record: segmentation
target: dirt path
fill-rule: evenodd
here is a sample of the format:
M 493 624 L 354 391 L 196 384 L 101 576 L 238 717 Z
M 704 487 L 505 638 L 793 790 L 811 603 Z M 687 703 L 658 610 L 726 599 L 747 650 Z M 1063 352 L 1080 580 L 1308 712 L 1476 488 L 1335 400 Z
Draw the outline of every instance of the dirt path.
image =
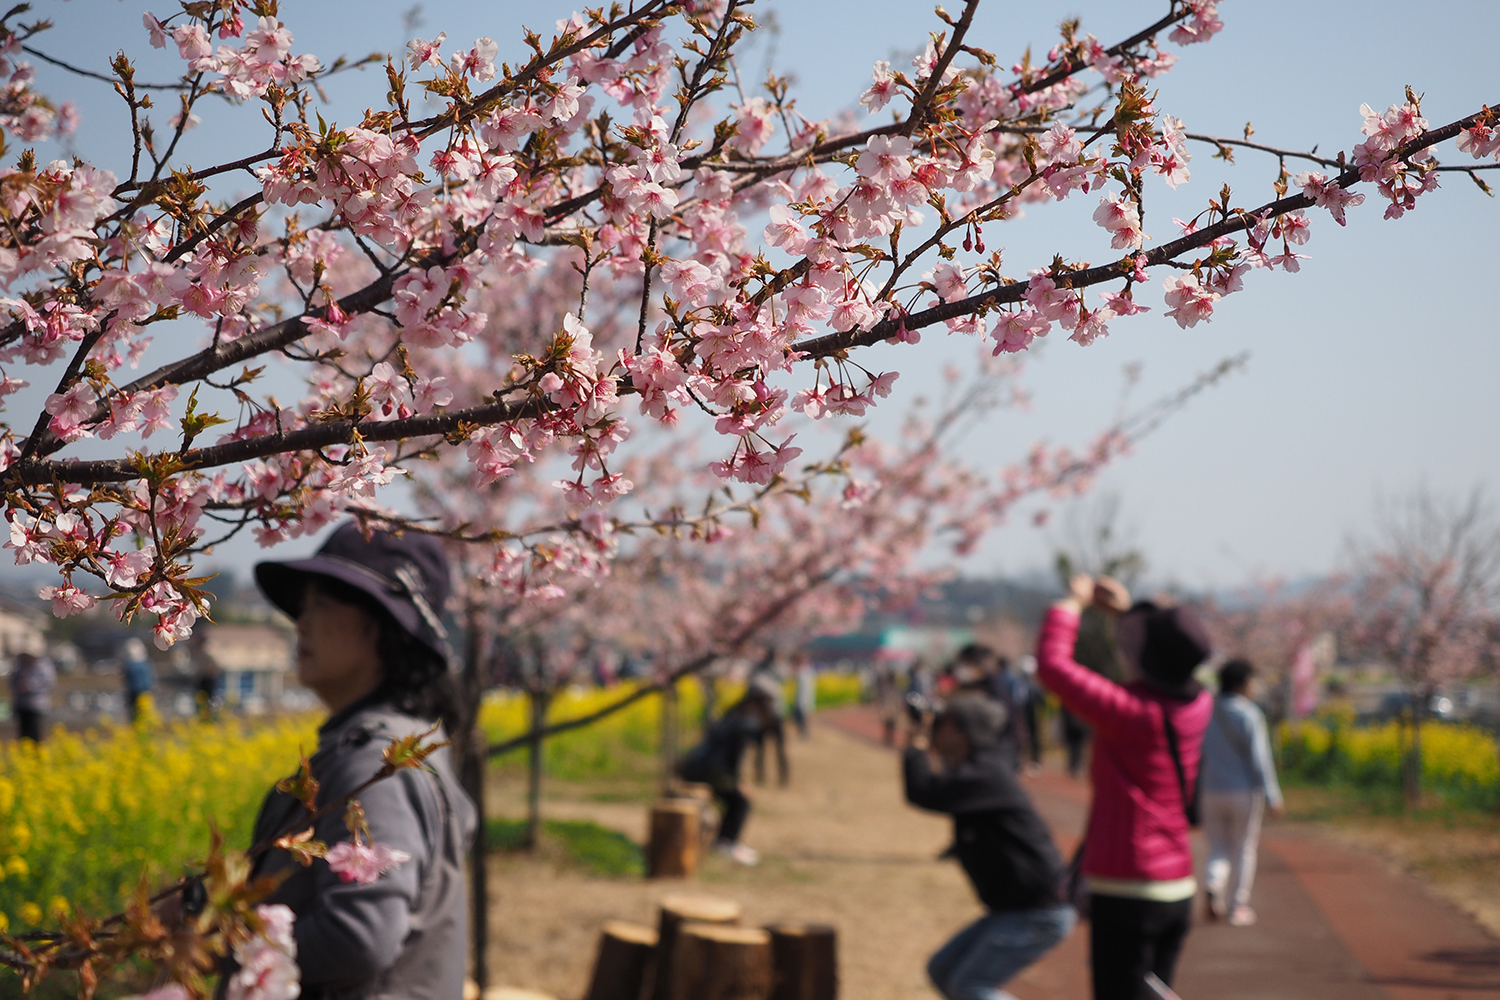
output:
M 651 923 L 660 897 L 685 890 L 732 898 L 744 905 L 747 922 L 804 921 L 833 923 L 840 931 L 842 996 L 851 1000 L 934 999 L 924 974 L 925 960 L 950 934 L 982 912 L 957 865 L 935 860 L 950 838 L 949 820 L 913 810 L 902 801 L 895 757 L 871 739 L 875 721 L 857 709 L 819 718 L 809 742 L 791 741 L 792 786 L 759 789 L 745 839 L 765 856 L 760 868 L 746 869 L 714 856 L 692 885 L 591 877 L 544 862 L 510 856 L 494 864 L 491 966 L 496 983 L 540 989 L 566 1000 L 582 996 L 599 924 L 612 917 Z M 1178 986 L 1185 998 L 1319 1000 L 1474 1000 L 1500 998 L 1500 951 L 1473 923 L 1376 862 L 1285 824 L 1269 832 L 1255 899 L 1263 921 L 1251 930 L 1200 925 L 1189 939 Z M 1088 996 L 1087 932 L 1084 928 L 1009 986 L 1023 1000 L 1071 1000 Z M 1067 851 L 1085 819 L 1087 789 L 1050 771 L 1030 782 L 1030 791 Z M 563 786 L 547 798 L 548 817 L 591 819 L 641 840 L 646 830 L 643 804 L 593 801 Z M 519 789 L 507 789 L 495 809 L 505 815 L 519 815 Z
M 933 997 L 922 975 L 926 958 L 957 925 L 981 912 L 958 868 L 933 860 L 949 841 L 948 821 L 919 813 L 903 804 L 894 757 L 825 726 L 815 726 L 810 742 L 791 741 L 792 786 L 757 790 L 745 840 L 766 856 L 761 866 L 750 870 L 713 856 L 694 884 L 593 878 L 513 857 L 497 862 L 493 875 L 492 966 L 495 982 L 541 989 L 568 1000 L 582 996 L 599 923 L 611 917 L 652 923 L 659 898 L 685 889 L 732 898 L 744 905 L 747 923 L 793 920 L 830 923 L 839 927 L 844 997 L 886 1000 Z M 559 798 L 547 802 L 551 818 L 589 818 L 641 840 L 645 831 L 645 808 L 641 804 L 586 802 Z

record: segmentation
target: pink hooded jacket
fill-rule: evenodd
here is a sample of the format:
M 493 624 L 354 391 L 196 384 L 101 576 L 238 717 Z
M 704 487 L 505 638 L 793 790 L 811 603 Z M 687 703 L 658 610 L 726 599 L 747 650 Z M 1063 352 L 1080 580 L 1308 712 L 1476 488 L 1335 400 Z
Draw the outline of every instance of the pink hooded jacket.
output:
M 1189 701 L 1171 698 L 1139 683 L 1122 686 L 1073 661 L 1072 653 L 1079 625 L 1078 614 L 1055 606 L 1046 614 L 1038 641 L 1038 675 L 1040 682 L 1056 694 L 1067 709 L 1094 727 L 1095 743 L 1091 771 L 1094 794 L 1082 869 L 1086 875 L 1125 880 L 1169 881 L 1189 877 L 1195 872 L 1183 799 L 1165 735 L 1164 713 L 1171 712 L 1189 791 L 1193 788 L 1199 765 L 1202 738 L 1212 714 L 1212 696 L 1205 690 Z

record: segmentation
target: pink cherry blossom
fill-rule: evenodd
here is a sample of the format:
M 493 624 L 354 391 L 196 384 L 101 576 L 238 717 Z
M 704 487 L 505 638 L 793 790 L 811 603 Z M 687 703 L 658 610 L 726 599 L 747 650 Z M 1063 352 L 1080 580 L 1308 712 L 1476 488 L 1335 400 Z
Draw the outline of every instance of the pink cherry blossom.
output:
M 243 942 L 237 942 L 234 947 L 234 957 L 238 968 L 229 975 L 226 993 L 229 1000 L 297 1000 L 301 993 L 299 968 L 296 961 L 297 949 L 293 933 L 294 917 L 289 907 L 279 904 L 258 906 L 255 911 L 262 924 L 262 932 Z
M 46 412 L 53 415 L 48 425 L 50 430 L 64 441 L 72 441 L 91 434 L 80 426 L 93 415 L 97 393 L 87 382 L 80 381 L 64 393 L 54 393 L 49 395 L 44 405 Z
M 96 599 L 77 587 L 70 584 L 63 586 L 43 586 L 38 593 L 39 598 L 52 602 L 54 615 L 59 618 L 66 618 L 73 614 L 89 610 L 97 604 Z
M 1223 22 L 1218 19 L 1216 3 L 1205 0 L 1199 0 L 1186 5 L 1192 14 L 1191 18 L 1178 23 L 1169 35 L 1170 40 L 1175 43 L 1184 45 L 1204 42 L 1223 28 Z
M 1292 182 L 1299 187 L 1313 200 L 1314 204 L 1328 209 L 1336 222 L 1341 226 L 1345 225 L 1345 208 L 1351 206 L 1358 206 L 1366 200 L 1364 194 L 1351 192 L 1334 182 L 1330 182 L 1326 176 L 1317 172 L 1305 171 L 1296 175 Z
M 333 845 L 326 854 L 325 859 L 330 869 L 338 875 L 342 881 L 367 885 L 375 883 L 386 872 L 393 870 L 411 859 L 409 853 L 382 845 L 357 843 L 351 839 Z
M 418 69 L 424 66 L 442 66 L 442 58 L 439 51 L 447 36 L 445 32 L 440 32 L 436 38 L 430 41 L 419 38 L 413 38 L 407 43 L 408 54 L 407 58 L 412 69 Z
M 1165 298 L 1169 308 L 1165 315 L 1176 320 L 1181 329 L 1196 326 L 1198 322 L 1211 320 L 1214 304 L 1220 297 L 1220 293 L 1202 287 L 1196 277 L 1191 274 L 1170 276 L 1164 280 Z
M 896 95 L 896 85 L 889 61 L 879 60 L 874 63 L 872 86 L 860 96 L 860 103 L 872 112 L 877 112 L 884 108 Z
M 190 995 L 185 987 L 177 983 L 168 983 L 160 987 L 141 994 L 125 998 L 125 1000 L 190 1000 Z

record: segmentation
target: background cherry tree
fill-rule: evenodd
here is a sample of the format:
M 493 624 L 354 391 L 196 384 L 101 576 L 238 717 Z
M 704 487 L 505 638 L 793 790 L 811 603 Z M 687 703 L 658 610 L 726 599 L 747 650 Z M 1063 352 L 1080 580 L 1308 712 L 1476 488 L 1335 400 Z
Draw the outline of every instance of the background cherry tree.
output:
M 1349 633 L 1361 651 L 1389 665 L 1408 691 L 1409 708 L 1401 716 L 1410 727 L 1411 742 L 1402 769 L 1407 804 L 1416 804 L 1421 797 L 1422 729 L 1433 696 L 1448 685 L 1461 682 L 1484 669 L 1494 670 L 1495 636 L 1500 633 L 1500 525 L 1482 493 L 1477 490 L 1461 501 L 1436 496 L 1423 487 L 1398 501 L 1385 503 L 1379 533 L 1356 543 L 1357 574 Z
M 858 348 L 883 341 L 917 343 L 932 328 L 988 338 L 997 353 L 1018 353 L 1055 328 L 1088 345 L 1119 319 L 1149 309 L 1140 285 L 1160 279 L 1159 310 L 1185 328 L 1202 322 L 1257 269 L 1294 270 L 1319 209 L 1340 221 L 1371 192 L 1398 218 L 1449 169 L 1480 170 L 1500 146 L 1489 110 L 1433 128 L 1414 95 L 1366 116 L 1361 141 L 1334 157 L 1193 134 L 1154 107 L 1147 86 L 1177 59 L 1173 47 L 1207 40 L 1223 27 L 1214 4 L 1173 0 L 1154 24 L 1110 46 L 1069 22 L 1045 60 L 1007 66 L 969 37 L 977 0 L 938 18 L 928 47 L 909 68 L 877 63 L 861 103 L 892 121 L 866 130 L 804 119 L 783 80 L 753 95 L 730 87 L 729 61 L 753 24 L 748 3 L 655 0 L 585 12 L 527 40 L 528 60 L 496 67 L 496 43 L 416 39 L 387 71 L 387 93 L 357 125 L 339 127 L 318 117 L 318 81 L 351 65 L 301 53 L 275 4 L 217 0 L 146 15 L 141 43 L 176 50 L 185 67 L 180 81 L 146 87 L 123 54 L 109 68 L 132 122 L 132 145 L 110 164 L 40 162 L 23 152 L 5 177 L 7 226 L 0 255 L 12 320 L 0 335 L 7 390 L 31 377 L 56 386 L 35 421 L 2 431 L 11 543 L 18 561 L 55 563 L 64 579 L 46 591 L 60 615 L 83 609 L 109 590 L 121 615 L 153 614 L 158 645 L 175 643 L 210 606 L 193 558 L 224 535 L 250 528 L 266 544 L 318 530 L 347 509 L 368 504 L 403 471 L 446 450 L 463 450 L 479 486 L 559 450 L 579 464 L 566 495 L 605 518 L 627 482 L 610 463 L 632 426 L 712 427 L 727 443 L 708 468 L 727 482 L 763 486 L 785 476 L 801 454 L 783 420 L 793 410 L 817 419 L 863 412 L 889 391 L 896 374 L 860 367 Z M 1222 189 L 1176 238 L 1148 246 L 1142 223 L 1153 185 L 1185 182 L 1192 142 L 1220 155 L 1244 146 L 1283 163 L 1270 202 L 1241 207 Z M 1095 196 L 1102 240 L 1024 276 L 1006 274 L 997 233 L 1019 208 Z M 191 170 L 173 160 L 183 130 L 222 99 L 262 108 L 266 143 L 216 165 Z M 34 91 L 21 55 L 49 37 L 15 11 L 7 18 L 9 135 L 29 141 L 72 122 L 66 105 Z M 506 306 L 525 283 L 546 285 L 570 306 L 558 324 L 511 323 Z M 535 551 L 506 539 L 490 540 L 494 572 L 530 596 Z M 558 543 L 556 564 L 600 571 L 581 527 Z M 250 170 L 261 191 L 231 204 L 215 199 L 214 182 Z M 288 405 L 269 390 L 272 364 L 301 374 L 306 394 Z M 600 351 L 601 331 L 634 329 L 621 348 Z M 1439 165 L 1430 150 L 1453 139 L 1460 166 Z M 171 357 L 142 376 L 126 372 L 133 359 Z M 437 114 L 413 115 L 413 94 L 435 98 Z M 1106 238 L 1111 262 L 1085 265 Z M 176 112 L 165 123 L 152 93 Z

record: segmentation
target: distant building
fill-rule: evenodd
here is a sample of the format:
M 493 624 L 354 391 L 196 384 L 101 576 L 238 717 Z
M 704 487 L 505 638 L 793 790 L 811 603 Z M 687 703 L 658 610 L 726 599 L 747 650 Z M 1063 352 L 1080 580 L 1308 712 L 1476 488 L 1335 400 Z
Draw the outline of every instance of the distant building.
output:
M 45 620 L 40 613 L 5 599 L 0 599 L 0 655 L 4 660 L 4 670 L 8 671 L 10 658 L 23 651 L 39 653 L 46 649 Z
M 293 668 L 294 637 L 289 630 L 272 624 L 216 624 L 204 628 L 203 651 L 217 663 L 225 678 L 224 695 L 226 704 L 248 714 L 257 714 L 283 708 L 303 708 L 305 692 L 296 687 L 295 678 L 287 679 Z

